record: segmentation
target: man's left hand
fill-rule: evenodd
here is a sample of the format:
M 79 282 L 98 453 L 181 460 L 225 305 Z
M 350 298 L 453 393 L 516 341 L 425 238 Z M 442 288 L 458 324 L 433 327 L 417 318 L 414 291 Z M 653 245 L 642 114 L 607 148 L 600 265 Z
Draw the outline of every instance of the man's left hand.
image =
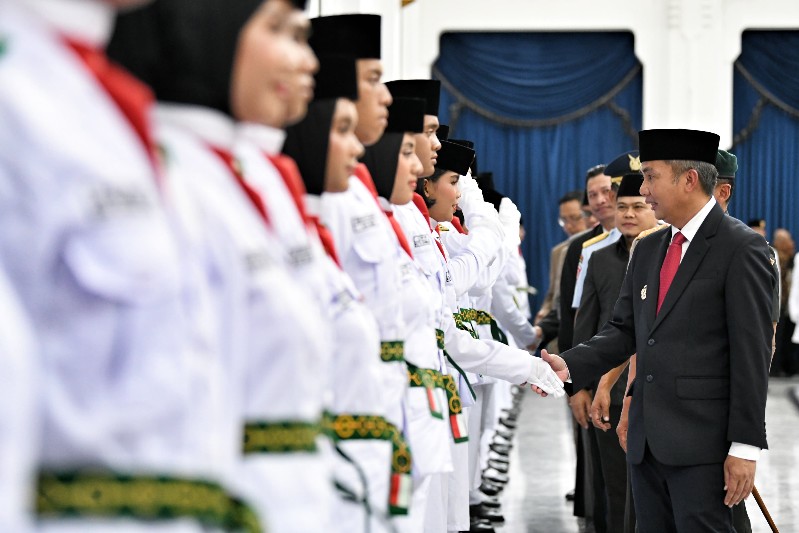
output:
M 738 504 L 751 494 L 754 484 L 756 465 L 757 462 L 728 455 L 724 465 L 724 479 L 726 492 L 724 503 L 726 506 L 731 507 Z

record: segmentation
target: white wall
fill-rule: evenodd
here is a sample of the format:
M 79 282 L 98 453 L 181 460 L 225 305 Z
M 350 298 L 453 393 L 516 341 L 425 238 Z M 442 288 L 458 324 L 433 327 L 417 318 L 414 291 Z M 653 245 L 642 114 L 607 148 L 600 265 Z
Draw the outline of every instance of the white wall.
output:
M 387 79 L 429 77 L 431 67 L 438 55 L 440 34 L 447 31 L 532 31 L 629 30 L 635 34 L 636 55 L 644 65 L 643 128 L 666 127 L 685 127 L 709 130 L 721 134 L 721 146 L 730 146 L 732 138 L 732 64 L 740 52 L 740 35 L 746 29 L 799 29 L 799 0 L 417 0 L 402 9 L 400 0 L 310 0 L 310 13 L 324 15 L 355 12 L 378 13 L 383 16 L 383 56 Z

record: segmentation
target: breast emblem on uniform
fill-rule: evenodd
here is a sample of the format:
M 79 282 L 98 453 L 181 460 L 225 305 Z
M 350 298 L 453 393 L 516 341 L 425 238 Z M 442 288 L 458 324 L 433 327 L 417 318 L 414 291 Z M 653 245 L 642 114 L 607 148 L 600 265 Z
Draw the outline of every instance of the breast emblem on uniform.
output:
M 647 293 L 647 285 L 644 285 L 644 286 L 641 291 L 641 299 L 644 300 L 646 299 Z

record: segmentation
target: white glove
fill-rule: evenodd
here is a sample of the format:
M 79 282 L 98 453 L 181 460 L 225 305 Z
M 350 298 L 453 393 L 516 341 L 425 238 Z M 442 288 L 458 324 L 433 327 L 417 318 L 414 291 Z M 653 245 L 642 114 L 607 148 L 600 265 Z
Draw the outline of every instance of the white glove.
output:
M 473 214 L 480 210 L 484 201 L 483 195 L 476 182 L 471 176 L 468 171 L 466 176 L 461 176 L 458 182 L 460 187 L 461 195 L 458 203 L 466 218 Z M 470 224 L 467 220 L 467 226 Z
M 470 190 L 479 189 L 479 187 L 474 179 L 471 174 L 471 170 L 467 169 L 466 175 L 459 178 L 458 185 L 458 189 L 462 194 Z
M 565 391 L 563 387 L 563 382 L 559 379 L 557 375 L 547 363 L 538 357 L 531 357 L 531 370 L 530 375 L 527 380 L 527 384 L 536 385 L 548 394 L 557 397 L 561 397 L 565 395 Z
M 505 233 L 505 242 L 511 249 L 515 249 L 520 245 L 519 228 L 521 218 L 521 214 L 515 204 L 507 196 L 501 200 L 499 208 L 499 218 Z

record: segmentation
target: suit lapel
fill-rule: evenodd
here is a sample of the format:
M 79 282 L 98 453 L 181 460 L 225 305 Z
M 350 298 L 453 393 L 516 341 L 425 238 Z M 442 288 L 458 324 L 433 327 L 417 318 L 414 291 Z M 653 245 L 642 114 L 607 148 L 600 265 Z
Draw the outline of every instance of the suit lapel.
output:
M 662 233 L 661 240 L 653 267 L 648 269 L 646 285 L 646 297 L 644 300 L 644 314 L 647 324 L 651 327 L 648 329 L 654 329 L 653 325 L 656 318 L 658 294 L 659 294 L 659 272 L 671 239 L 671 229 L 667 227 Z
M 657 315 L 651 330 L 656 329 L 674 306 L 688 285 L 705 256 L 710 246 L 708 238 L 714 235 L 720 220 L 725 215 L 716 204 L 703 222 L 690 244 L 686 253 L 669 288 L 660 311 Z M 659 268 L 657 275 L 659 279 Z

